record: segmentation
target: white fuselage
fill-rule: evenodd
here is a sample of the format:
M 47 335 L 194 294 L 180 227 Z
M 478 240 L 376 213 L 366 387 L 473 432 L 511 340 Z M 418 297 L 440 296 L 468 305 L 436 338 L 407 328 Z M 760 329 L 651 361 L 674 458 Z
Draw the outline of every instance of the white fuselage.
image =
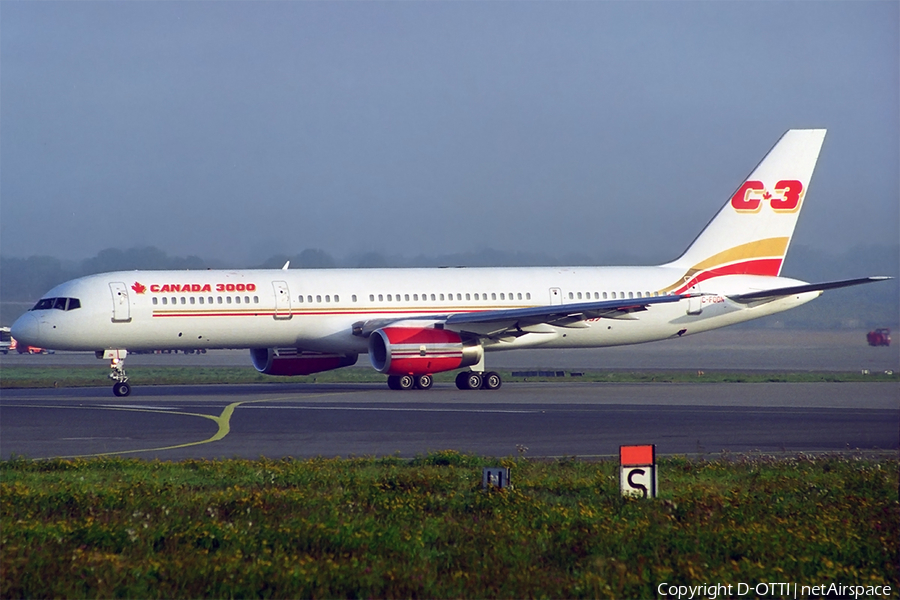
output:
M 646 267 L 358 269 L 201 271 L 126 271 L 89 276 L 67 282 L 46 293 L 45 298 L 77 298 L 80 306 L 72 311 L 50 308 L 29 311 L 17 324 L 18 331 L 34 345 L 61 350 L 228 348 L 293 347 L 316 352 L 367 353 L 367 339 L 352 333 L 356 323 L 384 320 L 441 318 L 453 314 L 613 299 L 657 297 L 678 283 L 685 272 L 664 266 Z M 815 298 L 820 292 L 803 293 L 752 307 L 731 302 L 726 295 L 800 283 L 793 279 L 735 275 L 714 278 L 715 289 L 702 288 L 702 295 L 667 304 L 651 305 L 646 311 L 617 318 L 589 319 L 574 326 L 534 325 L 519 337 L 483 340 L 485 351 L 535 347 L 568 348 L 610 346 L 645 342 L 706 331 L 786 310 Z

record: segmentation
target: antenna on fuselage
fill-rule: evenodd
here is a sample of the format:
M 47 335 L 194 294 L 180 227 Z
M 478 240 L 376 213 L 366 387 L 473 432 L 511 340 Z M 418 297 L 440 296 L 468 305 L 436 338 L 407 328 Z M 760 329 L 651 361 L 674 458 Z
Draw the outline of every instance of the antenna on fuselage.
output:
M 284 265 L 281 270 L 288 270 L 290 262 L 289 259 Z

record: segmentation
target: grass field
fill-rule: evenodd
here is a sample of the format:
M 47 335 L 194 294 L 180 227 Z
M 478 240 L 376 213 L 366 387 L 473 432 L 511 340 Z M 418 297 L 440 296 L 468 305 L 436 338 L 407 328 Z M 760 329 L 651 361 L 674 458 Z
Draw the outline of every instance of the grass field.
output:
M 357 459 L 190 461 L 175 463 L 117 459 L 30 461 L 18 458 L 0 463 L 0 598 L 376 597 L 381 598 L 537 597 L 656 598 L 658 586 L 784 582 L 806 585 L 836 584 L 899 587 L 898 458 L 724 456 L 712 461 L 669 458 L 660 461 L 660 498 L 651 501 L 620 498 L 616 463 L 483 458 L 444 451 L 408 461 L 395 458 Z M 481 491 L 482 466 L 509 465 L 514 489 Z
M 565 377 L 515 376 L 509 371 L 499 371 L 505 382 L 568 381 L 622 383 L 665 382 L 674 383 L 810 382 L 900 382 L 900 372 L 874 372 L 870 373 L 852 372 L 744 372 L 739 373 L 719 372 L 657 372 L 585 371 L 574 377 L 566 370 Z M 274 377 L 262 374 L 250 367 L 137 367 L 127 368 L 132 385 L 221 384 L 290 382 L 297 383 L 385 383 L 386 377 L 369 368 L 348 368 L 299 377 Z M 17 366 L 4 366 L 0 374 L 0 388 L 94 387 L 107 385 L 109 367 Z M 435 374 L 435 382 L 454 382 L 456 372 Z

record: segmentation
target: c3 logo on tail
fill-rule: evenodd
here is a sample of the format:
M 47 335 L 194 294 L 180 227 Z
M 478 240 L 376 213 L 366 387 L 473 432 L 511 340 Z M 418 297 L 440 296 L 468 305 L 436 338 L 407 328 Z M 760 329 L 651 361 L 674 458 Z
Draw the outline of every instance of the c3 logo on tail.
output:
M 734 195 L 731 200 L 732 207 L 738 212 L 753 213 L 759 212 L 763 201 L 767 201 L 774 212 L 793 212 L 799 209 L 803 188 L 802 182 L 795 180 L 781 180 L 775 185 L 774 194 L 768 191 L 762 182 L 750 180 L 744 183 Z

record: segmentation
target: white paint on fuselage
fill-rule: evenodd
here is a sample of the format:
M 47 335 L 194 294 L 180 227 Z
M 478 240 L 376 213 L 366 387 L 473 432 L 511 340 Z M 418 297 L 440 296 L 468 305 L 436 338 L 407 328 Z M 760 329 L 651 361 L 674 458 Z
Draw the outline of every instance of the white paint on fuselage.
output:
M 678 282 L 685 272 L 663 266 L 649 267 L 495 268 L 275 270 L 209 271 L 130 271 L 98 274 L 70 281 L 50 290 L 44 297 L 79 298 L 82 307 L 75 310 L 32 310 L 36 325 L 19 329 L 30 331 L 28 344 L 62 350 L 231 348 L 296 347 L 308 350 L 345 353 L 367 353 L 367 339 L 351 334 L 353 323 L 382 319 L 439 317 L 455 313 L 511 309 L 551 304 L 551 288 L 560 289 L 563 304 L 625 297 L 654 295 Z M 485 340 L 485 351 L 538 347 L 553 348 L 601 347 L 647 342 L 697 333 L 787 310 L 819 296 L 819 292 L 799 294 L 752 307 L 731 303 L 723 295 L 800 284 L 793 279 L 751 276 L 721 276 L 703 283 L 702 313 L 687 314 L 688 300 L 651 306 L 627 319 L 601 318 L 587 321 L 580 327 L 538 326 L 538 332 L 504 340 Z M 112 283 L 124 283 L 128 293 L 129 321 L 114 320 Z M 276 282 L 285 282 L 290 295 L 290 308 L 276 306 Z

